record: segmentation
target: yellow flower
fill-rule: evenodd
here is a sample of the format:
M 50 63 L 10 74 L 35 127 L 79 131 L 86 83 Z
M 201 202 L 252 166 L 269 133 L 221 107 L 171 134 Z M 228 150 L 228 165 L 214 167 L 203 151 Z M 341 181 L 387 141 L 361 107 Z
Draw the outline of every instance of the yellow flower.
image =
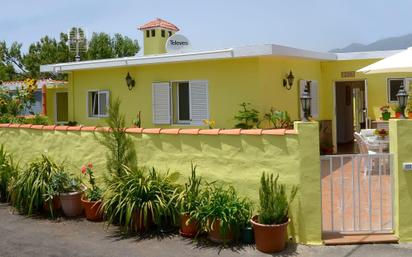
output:
M 209 120 L 205 119 L 201 121 L 206 125 L 208 125 L 209 129 L 213 129 L 215 126 L 215 121 L 213 120 Z

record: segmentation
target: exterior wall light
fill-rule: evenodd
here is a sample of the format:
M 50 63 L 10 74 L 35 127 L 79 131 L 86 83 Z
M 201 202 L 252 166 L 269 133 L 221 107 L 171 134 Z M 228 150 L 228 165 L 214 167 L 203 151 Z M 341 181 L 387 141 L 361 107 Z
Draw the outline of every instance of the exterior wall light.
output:
M 294 82 L 294 78 L 295 78 L 291 70 L 290 71 L 290 72 L 288 76 L 284 79 L 283 80 L 283 86 L 288 90 L 290 90 L 292 87 Z
M 130 75 L 128 71 L 126 78 L 125 78 L 127 85 L 127 86 L 130 92 L 135 86 L 135 81 Z
M 309 92 L 309 89 L 311 81 L 307 81 L 307 84 L 300 98 L 302 109 L 304 113 L 303 120 L 301 121 L 307 122 L 309 121 L 311 106 L 311 99 L 312 99 Z
M 404 114 L 407 103 L 408 98 L 408 94 L 405 90 L 404 88 L 403 81 L 398 92 L 396 96 L 397 96 L 399 108 L 400 110 L 400 119 L 404 119 L 406 118 Z

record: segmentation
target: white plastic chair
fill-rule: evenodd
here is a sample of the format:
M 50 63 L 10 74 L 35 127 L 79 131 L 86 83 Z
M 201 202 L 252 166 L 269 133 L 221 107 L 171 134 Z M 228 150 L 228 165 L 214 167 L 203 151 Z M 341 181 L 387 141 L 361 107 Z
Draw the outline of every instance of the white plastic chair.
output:
M 367 142 L 359 133 L 355 132 L 354 137 L 358 146 L 359 150 L 361 154 L 371 155 L 372 157 L 372 162 L 369 157 L 365 160 L 366 164 L 364 162 L 364 175 L 366 176 L 367 174 L 370 175 L 372 170 L 375 165 L 376 167 L 376 158 L 373 158 L 373 155 L 377 154 L 379 152 L 375 151 L 374 152 L 375 146 L 373 145 L 369 145 Z

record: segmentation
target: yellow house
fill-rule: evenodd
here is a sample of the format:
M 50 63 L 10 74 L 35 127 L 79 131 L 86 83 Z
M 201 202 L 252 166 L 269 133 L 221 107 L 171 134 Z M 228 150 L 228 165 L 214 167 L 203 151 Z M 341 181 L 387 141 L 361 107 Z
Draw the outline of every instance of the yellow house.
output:
M 288 111 L 293 120 L 299 120 L 302 114 L 299 99 L 307 80 L 311 82 L 312 107 L 311 112 L 314 119 L 321 121 L 322 132 L 326 134 L 324 142 L 331 141 L 336 148 L 339 144 L 353 141 L 353 131 L 373 125 L 372 121 L 380 118 L 379 107 L 396 102 L 396 93 L 402 81 L 409 85 L 410 74 L 365 75 L 354 71 L 399 51 L 388 51 L 347 53 L 334 53 L 318 52 L 271 44 L 247 46 L 208 51 L 194 51 L 190 49 L 190 44 L 182 35 L 174 34 L 180 30 L 174 25 L 159 18 L 140 27 L 144 38 L 144 56 L 45 65 L 41 66 L 41 72 L 60 72 L 68 74 L 68 89 L 50 89 L 47 94 L 48 116 L 56 123 L 75 121 L 83 125 L 91 125 L 104 124 L 103 118 L 107 116 L 107 106 L 111 99 L 120 98 L 122 102 L 122 112 L 126 115 L 127 123 L 131 124 L 137 113 L 141 112 L 142 127 L 172 127 L 205 126 L 201 120 L 208 119 L 214 120 L 218 128 L 233 128 L 235 124 L 234 115 L 239 110 L 241 102 L 248 102 L 263 115 L 272 108 Z M 291 71 L 294 77 L 293 85 L 283 82 Z M 68 107 L 56 108 L 63 105 L 58 102 L 68 103 Z M 126 77 L 135 83 L 126 84 Z M 67 120 L 57 119 L 68 116 Z

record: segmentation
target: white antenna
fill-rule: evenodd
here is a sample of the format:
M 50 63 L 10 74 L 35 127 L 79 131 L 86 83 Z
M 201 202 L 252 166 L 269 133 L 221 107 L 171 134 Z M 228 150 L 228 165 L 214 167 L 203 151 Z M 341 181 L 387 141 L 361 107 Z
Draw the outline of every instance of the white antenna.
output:
M 84 30 L 82 28 L 74 27 L 69 31 L 69 49 L 70 51 L 75 53 L 75 60 L 76 62 L 80 61 L 80 52 L 86 52 L 87 50 L 87 41 L 86 39 Z

